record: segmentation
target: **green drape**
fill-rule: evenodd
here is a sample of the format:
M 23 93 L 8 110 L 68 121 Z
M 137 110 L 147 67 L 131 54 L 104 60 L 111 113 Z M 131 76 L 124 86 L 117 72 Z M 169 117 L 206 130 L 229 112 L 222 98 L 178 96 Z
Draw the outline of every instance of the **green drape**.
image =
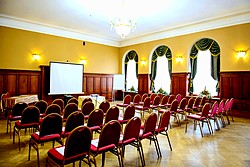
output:
M 212 76 L 214 80 L 218 81 L 216 89 L 217 92 L 219 92 L 219 82 L 220 76 L 219 78 L 220 66 L 220 48 L 217 42 L 212 39 L 207 38 L 203 38 L 194 44 L 191 49 L 190 56 L 191 74 L 189 80 L 189 92 L 192 93 L 193 93 L 193 87 L 194 89 L 193 80 L 194 79 L 197 71 L 197 55 L 199 50 L 204 51 L 208 49 L 210 50 L 211 56 L 211 76 Z
M 138 57 L 137 53 L 133 50 L 131 51 L 129 51 L 125 58 L 125 90 L 127 90 L 127 65 L 128 61 L 133 60 L 135 60 L 136 64 L 136 76 L 138 80 Z
M 155 92 L 154 81 L 156 77 L 157 73 L 157 59 L 160 55 L 160 57 L 165 55 L 168 60 L 168 68 L 170 77 L 171 79 L 172 71 L 172 55 L 171 51 L 167 46 L 163 45 L 162 45 L 158 47 L 157 47 L 153 53 L 151 63 L 151 71 L 150 78 L 151 82 L 150 89 L 152 92 Z

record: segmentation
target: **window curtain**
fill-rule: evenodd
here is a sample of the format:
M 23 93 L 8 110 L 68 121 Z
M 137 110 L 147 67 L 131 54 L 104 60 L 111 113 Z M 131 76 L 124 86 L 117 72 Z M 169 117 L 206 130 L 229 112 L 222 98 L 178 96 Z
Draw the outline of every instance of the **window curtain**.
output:
M 125 58 L 125 90 L 127 90 L 127 65 L 128 61 L 133 60 L 135 60 L 136 64 L 136 76 L 138 80 L 138 56 L 136 52 L 132 50 L 133 51 L 128 52 L 128 53 Z
M 171 79 L 172 71 L 172 55 L 171 51 L 167 46 L 163 45 L 156 48 L 156 49 L 153 53 L 151 63 L 151 71 L 150 78 L 151 82 L 150 89 L 152 92 L 155 92 L 154 80 L 155 80 L 157 73 L 157 58 L 160 56 L 166 56 L 166 57 L 168 60 L 168 68 L 170 77 Z
M 220 68 L 220 48 L 217 42 L 211 39 L 207 38 L 203 38 L 194 44 L 191 49 L 190 56 L 191 74 L 189 80 L 189 93 L 193 94 L 193 87 L 194 89 L 193 80 L 194 79 L 197 71 L 197 55 L 199 50 L 204 51 L 208 49 L 210 50 L 211 56 L 211 76 L 212 76 L 214 80 L 218 81 L 216 88 L 217 93 L 218 92 L 220 91 L 219 82 L 220 76 L 219 78 Z

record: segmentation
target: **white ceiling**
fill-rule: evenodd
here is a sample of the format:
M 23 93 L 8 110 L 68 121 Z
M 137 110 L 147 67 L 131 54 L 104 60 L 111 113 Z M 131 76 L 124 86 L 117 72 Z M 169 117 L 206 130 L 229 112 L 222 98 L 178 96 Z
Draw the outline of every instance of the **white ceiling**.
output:
M 120 13 L 120 6 L 121 0 L 32 0 L 0 0 L 0 25 L 10 27 L 60 36 L 119 47 L 170 37 L 191 33 L 250 22 L 250 0 L 125 0 L 126 5 L 126 13 L 134 19 L 136 19 L 136 27 L 135 31 L 130 33 L 125 39 L 121 39 L 114 30 L 110 30 L 109 20 Z

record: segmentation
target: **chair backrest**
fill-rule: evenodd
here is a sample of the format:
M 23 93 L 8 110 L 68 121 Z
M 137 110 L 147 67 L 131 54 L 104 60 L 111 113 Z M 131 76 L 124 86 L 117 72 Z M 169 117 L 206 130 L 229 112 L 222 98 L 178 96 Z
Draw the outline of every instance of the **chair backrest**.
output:
M 54 104 L 58 104 L 60 106 L 61 112 L 59 113 L 62 113 L 64 109 L 64 101 L 61 99 L 56 99 L 51 103 Z
M 35 123 L 39 124 L 40 114 L 40 113 L 39 109 L 35 106 L 29 106 L 25 108 L 22 113 L 21 118 L 21 124 L 31 124 Z
M 92 102 L 92 99 L 89 97 L 85 98 L 82 102 L 82 106 L 87 102 Z
M 135 106 L 132 104 L 131 104 L 127 106 L 124 112 L 123 120 L 128 120 L 132 118 L 133 116 L 134 118 L 135 112 Z
M 234 100 L 233 98 L 230 99 L 229 110 L 232 110 L 233 106 Z
M 157 95 L 155 93 L 152 93 L 150 96 L 150 101 L 152 104 L 154 99 Z
M 203 96 L 200 102 L 201 107 L 202 106 L 206 103 L 207 97 L 205 96 Z
M 149 96 L 147 95 L 149 94 L 145 93 L 141 96 L 141 100 L 139 101 L 144 102 L 145 98 Z
M 180 109 L 184 110 L 187 104 L 187 99 L 186 98 L 182 98 L 180 102 L 179 107 Z
M 130 104 L 131 100 L 131 94 L 130 96 L 129 94 L 125 96 L 123 100 L 123 104 Z
M 74 111 L 76 112 L 71 113 L 68 117 L 66 121 L 65 128 L 65 132 L 70 132 L 74 129 L 79 126 L 84 125 L 84 117 L 83 113 L 79 111 Z
M 174 95 L 170 95 L 168 99 L 168 104 L 170 104 L 175 100 L 175 96 Z
M 89 101 L 87 102 L 82 106 L 81 110 L 84 115 L 89 115 L 94 109 L 94 103 Z
M 168 130 L 169 125 L 170 121 L 170 117 L 171 115 L 169 111 L 165 111 L 165 113 L 164 111 L 162 115 L 161 113 L 161 115 L 158 127 L 158 133 L 162 132 L 163 131 Z
M 165 95 L 162 97 L 161 104 L 162 105 L 166 105 L 168 102 L 168 97 L 169 96 Z
M 96 109 L 94 110 L 90 113 L 88 118 L 87 125 L 88 127 L 101 126 L 103 123 L 104 114 L 102 110 L 100 109 Z
M 73 130 L 67 138 L 65 143 L 64 158 L 64 163 L 62 164 L 67 164 L 67 161 L 69 161 L 72 159 L 77 160 L 75 159 L 82 160 L 85 156 L 90 154 L 90 149 L 92 137 L 92 133 L 90 129 L 88 127 L 84 126 L 78 126 Z
M 211 113 L 212 116 L 215 115 L 218 109 L 218 103 L 219 102 L 215 101 L 212 106 Z
M 160 101 L 162 99 L 163 95 L 162 93 L 157 93 L 157 97 L 158 95 L 160 97 Z
M 1 105 L 3 109 L 5 108 L 5 104 L 3 99 L 5 98 L 9 98 L 10 96 L 9 92 L 7 92 L 1 95 Z
M 110 121 L 106 124 L 105 124 L 101 131 L 100 136 L 99 134 L 98 150 L 101 147 L 110 146 L 108 145 L 113 145 L 117 146 L 119 142 L 120 137 L 121 127 L 120 123 L 116 120 L 111 120 L 113 121 Z
M 61 114 L 61 107 L 57 104 L 53 104 L 49 105 L 46 109 L 45 114 L 46 115 L 53 113 Z
M 143 107 L 148 107 L 149 109 L 150 105 L 150 97 L 146 97 L 143 104 Z
M 74 97 L 72 97 L 72 98 L 68 100 L 67 104 L 71 103 L 75 103 L 78 107 L 78 99 Z
M 151 113 L 147 119 L 145 121 L 144 125 L 143 134 L 146 134 L 152 132 L 150 133 L 154 134 L 156 126 L 157 120 L 157 114 L 155 113 Z
M 78 106 L 74 103 L 70 103 L 66 105 L 64 110 L 63 119 L 67 119 L 68 116 L 72 113 L 76 111 L 78 111 Z
M 218 111 L 217 113 L 219 114 L 223 112 L 224 104 L 225 104 L 224 100 L 221 100 L 219 104 Z
M 172 111 L 176 112 L 178 108 L 178 102 L 175 98 L 175 100 L 172 101 L 174 102 L 172 102 L 169 110 Z
M 104 124 L 105 124 L 110 121 L 113 120 L 118 120 L 119 114 L 119 108 L 116 106 L 112 106 L 111 109 L 110 107 L 108 111 L 107 111 Z
M 103 101 L 102 101 L 99 106 L 99 109 L 102 109 L 104 113 L 107 113 L 108 109 L 109 111 L 110 106 L 111 106 L 109 101 L 107 100 Z
M 188 108 L 192 109 L 193 107 L 194 102 L 194 98 L 192 96 L 188 101 L 187 108 Z
M 158 106 L 160 103 L 160 97 L 159 96 L 155 96 L 155 97 L 152 104 L 156 106 Z
M 210 108 L 210 104 L 209 103 L 205 103 L 205 104 L 202 108 L 202 112 L 201 116 L 204 117 L 208 117 L 208 115 Z
M 34 105 L 39 108 L 40 112 L 41 115 L 41 113 L 45 113 L 45 112 L 48 106 L 48 103 L 44 100 L 41 100 L 37 101 Z
M 195 100 L 193 105 L 194 107 L 198 107 L 201 101 L 201 100 L 198 96 Z
M 133 99 L 133 103 L 134 105 L 138 105 L 141 99 L 141 95 L 140 94 L 136 94 Z
M 140 131 L 141 123 L 141 119 L 138 117 L 132 117 L 127 123 L 124 130 L 123 137 L 123 141 L 125 141 L 131 139 L 138 139 Z
M 12 116 L 21 116 L 23 111 L 27 106 L 28 108 L 28 104 L 24 103 L 25 102 L 19 102 L 21 103 L 17 103 L 13 106 L 12 111 Z
M 62 118 L 59 114 L 55 113 L 51 113 L 51 114 L 45 116 L 42 120 L 40 128 L 40 133 L 39 137 L 41 137 L 54 134 L 59 134 L 61 137 L 62 131 Z
M 175 99 L 178 101 L 178 105 L 180 103 L 181 99 L 181 94 L 177 94 Z

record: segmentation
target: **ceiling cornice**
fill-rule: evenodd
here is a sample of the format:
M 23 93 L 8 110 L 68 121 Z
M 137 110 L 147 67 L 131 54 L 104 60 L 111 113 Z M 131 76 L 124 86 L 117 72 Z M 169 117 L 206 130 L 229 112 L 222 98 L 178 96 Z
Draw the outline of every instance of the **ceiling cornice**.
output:
M 41 33 L 58 36 L 85 41 L 117 47 L 123 47 L 136 44 L 157 40 L 167 38 L 183 35 L 214 29 L 241 24 L 248 23 L 250 22 L 250 11 L 239 13 L 233 15 L 221 17 L 194 23 L 191 23 L 187 25 L 181 25 L 177 27 L 173 27 L 163 30 L 144 35 L 139 36 L 134 38 L 127 39 L 120 41 L 110 39 L 106 37 L 94 35 L 95 34 L 88 34 L 83 32 L 79 32 L 69 29 L 44 24 L 9 16 L 0 14 L 0 25 L 3 26 L 14 28 L 31 31 Z

